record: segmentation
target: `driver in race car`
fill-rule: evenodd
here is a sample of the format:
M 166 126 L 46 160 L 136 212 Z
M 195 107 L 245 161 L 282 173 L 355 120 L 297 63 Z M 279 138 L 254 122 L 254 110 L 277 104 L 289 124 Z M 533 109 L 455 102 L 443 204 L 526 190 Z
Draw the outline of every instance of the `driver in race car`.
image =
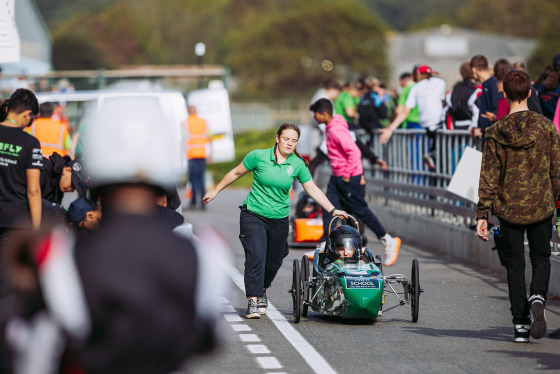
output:
M 326 256 L 330 263 L 325 266 L 325 271 L 329 273 L 336 274 L 344 273 L 343 265 L 350 263 L 358 263 L 361 257 L 362 241 L 359 231 L 350 226 L 343 225 L 332 230 L 329 236 L 328 245 Z

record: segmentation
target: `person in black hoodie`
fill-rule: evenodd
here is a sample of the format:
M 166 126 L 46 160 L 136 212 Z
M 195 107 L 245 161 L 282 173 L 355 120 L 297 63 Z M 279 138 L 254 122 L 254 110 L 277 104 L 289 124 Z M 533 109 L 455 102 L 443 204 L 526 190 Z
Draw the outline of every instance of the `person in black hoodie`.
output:
M 73 160 L 68 156 L 62 156 L 55 152 L 47 158 L 44 158 L 40 178 L 40 183 L 43 199 L 53 203 L 60 204 L 62 201 L 64 193 L 77 191 L 80 196 L 85 196 L 89 179 L 81 174 L 82 167 L 79 161 Z
M 463 79 L 455 84 L 451 92 L 446 95 L 446 106 L 445 110 L 451 115 L 452 122 L 454 130 L 469 130 L 477 126 L 479 113 L 479 109 L 476 103 L 478 95 L 481 93 L 481 89 L 474 81 L 472 70 L 470 66 L 470 62 L 466 62 L 460 65 L 460 73 Z

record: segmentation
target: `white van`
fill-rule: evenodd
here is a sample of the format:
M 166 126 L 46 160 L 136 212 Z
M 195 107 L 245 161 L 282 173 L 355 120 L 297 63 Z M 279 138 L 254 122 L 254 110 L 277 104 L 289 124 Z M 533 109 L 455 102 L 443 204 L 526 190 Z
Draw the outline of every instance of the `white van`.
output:
M 176 141 L 178 142 L 177 149 L 181 150 L 177 157 L 177 167 L 186 170 L 187 164 L 184 149 L 184 137 L 182 125 L 187 118 L 186 102 L 181 92 L 177 91 L 142 91 L 100 90 L 98 91 L 91 91 L 60 93 L 39 93 L 36 95 L 40 103 L 47 102 L 58 102 L 66 104 L 69 121 L 69 126 L 75 131 L 83 132 L 81 127 L 88 124 L 82 124 L 81 121 L 86 109 L 102 111 L 103 107 L 112 101 L 130 97 L 134 97 L 139 99 L 139 103 L 147 101 L 160 108 L 161 115 L 166 116 L 168 123 L 172 123 Z M 79 144 L 76 153 L 82 153 Z
M 187 163 L 185 150 L 183 126 L 188 116 L 185 98 L 180 91 L 152 89 L 126 90 L 113 89 L 109 90 L 69 92 L 41 93 L 36 94 L 40 104 L 46 102 L 59 102 L 66 105 L 66 114 L 69 118 L 69 126 L 74 131 L 79 131 L 81 121 L 87 107 L 91 105 L 100 111 L 107 102 L 125 97 L 139 97 L 149 100 L 155 100 L 161 109 L 162 115 L 167 116 L 169 121 L 174 124 L 174 129 L 181 153 L 178 157 L 179 166 L 186 171 Z M 197 114 L 207 121 L 213 138 L 212 147 L 212 162 L 226 162 L 234 159 L 234 144 L 228 93 L 225 88 L 212 87 L 207 89 L 196 90 L 189 94 L 189 102 L 197 107 Z M 80 152 L 79 146 L 76 153 Z

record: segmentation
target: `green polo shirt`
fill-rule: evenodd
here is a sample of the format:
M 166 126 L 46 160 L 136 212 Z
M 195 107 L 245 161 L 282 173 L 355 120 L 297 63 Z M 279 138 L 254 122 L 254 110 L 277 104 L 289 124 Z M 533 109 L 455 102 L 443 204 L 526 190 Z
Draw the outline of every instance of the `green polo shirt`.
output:
M 253 181 L 251 189 L 243 204 L 247 204 L 247 209 L 264 217 L 269 218 L 278 219 L 287 217 L 290 211 L 289 190 L 296 177 L 302 185 L 312 179 L 310 171 L 303 161 L 292 153 L 283 164 L 275 164 L 275 159 L 273 151 L 274 147 L 269 149 L 251 151 L 243 160 L 244 167 L 249 171 L 253 171 Z
M 414 123 L 418 123 L 419 119 L 419 117 L 418 106 L 415 106 L 415 107 L 411 109 L 409 114 L 405 120 L 402 125 L 402 128 L 407 128 L 407 123 L 410 122 Z M 410 83 L 404 87 L 403 88 L 401 93 L 399 96 L 397 103 L 399 105 L 404 106 L 410 90 L 414 84 L 415 83 Z

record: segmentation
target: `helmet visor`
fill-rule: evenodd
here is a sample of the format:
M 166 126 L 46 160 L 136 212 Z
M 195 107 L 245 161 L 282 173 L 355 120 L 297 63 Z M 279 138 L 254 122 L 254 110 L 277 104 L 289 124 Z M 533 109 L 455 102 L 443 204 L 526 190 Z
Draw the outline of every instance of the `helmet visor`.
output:
M 357 238 L 343 238 L 340 243 L 338 243 L 337 247 L 337 251 L 340 255 L 342 257 L 353 257 L 354 254 L 359 244 L 359 239 Z

